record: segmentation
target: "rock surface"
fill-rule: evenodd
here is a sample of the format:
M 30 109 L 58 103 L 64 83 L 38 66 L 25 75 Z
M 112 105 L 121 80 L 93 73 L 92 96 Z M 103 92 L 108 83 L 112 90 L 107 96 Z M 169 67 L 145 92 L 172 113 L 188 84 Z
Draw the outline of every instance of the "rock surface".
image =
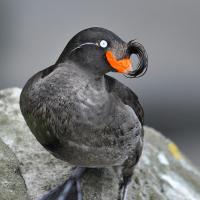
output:
M 0 91 L 0 137 L 5 143 L 0 142 L 0 196 L 3 190 L 8 197 L 1 199 L 12 200 L 18 199 L 22 200 L 27 199 L 37 199 L 48 190 L 61 183 L 69 176 L 71 167 L 65 163 L 55 158 L 46 151 L 36 140 L 29 130 L 20 112 L 18 101 L 21 90 L 16 88 Z M 145 127 L 145 142 L 143 154 L 138 165 L 137 164 L 128 195 L 128 200 L 200 200 L 200 173 L 184 155 L 179 150 L 175 144 L 158 132 L 151 128 Z M 81 184 L 85 200 L 115 200 L 118 188 L 118 179 L 112 169 L 90 169 L 84 176 Z M 25 195 L 25 187 L 20 177 L 19 173 L 20 171 L 25 181 L 29 198 Z M 17 157 L 19 162 L 16 159 L 14 155 L 4 143 L 10 147 Z M 23 194 L 22 199 L 11 194 Z M 10 181 L 14 185 L 5 184 Z M 7 170 L 8 164 L 11 170 Z M 20 170 L 17 169 L 20 164 Z
M 3 200 L 13 199 L 18 200 L 25 200 L 29 197 L 27 195 L 25 183 L 23 178 L 20 173 L 19 162 L 15 155 L 9 147 L 0 139 L 0 199 Z

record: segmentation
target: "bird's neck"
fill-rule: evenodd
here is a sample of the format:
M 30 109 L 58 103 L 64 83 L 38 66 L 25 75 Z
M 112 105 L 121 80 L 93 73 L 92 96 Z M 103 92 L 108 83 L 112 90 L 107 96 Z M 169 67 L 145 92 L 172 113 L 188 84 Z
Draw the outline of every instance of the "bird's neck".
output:
M 84 82 L 88 82 L 91 86 L 97 88 L 97 89 L 104 88 L 105 88 L 105 79 L 104 75 L 108 72 L 107 71 L 103 73 L 104 72 L 100 72 L 96 66 L 91 66 L 82 62 L 82 64 L 81 65 L 75 61 L 71 59 L 68 59 L 68 63 L 71 63 L 68 65 L 65 65 L 65 61 L 63 64 L 65 67 L 69 66 L 71 69 L 68 70 L 73 70 L 76 75 L 81 79 L 83 79 Z M 59 64 L 62 65 L 62 63 Z
M 95 72 L 90 70 L 87 67 L 87 71 L 86 69 L 81 67 L 80 69 L 80 73 L 84 74 L 83 75 L 83 77 L 89 85 L 97 90 L 100 90 L 105 89 L 105 79 L 104 74 L 96 73 Z
M 109 72 L 109 68 L 105 67 L 104 68 L 104 63 L 100 64 L 100 61 L 97 60 L 96 62 L 92 62 L 91 59 L 83 57 L 84 56 L 79 56 L 77 57 L 72 55 L 68 57 L 68 61 L 69 60 L 74 63 L 75 63 L 75 64 L 80 70 L 84 70 L 87 73 L 92 77 L 94 77 L 98 79 L 101 79 L 105 74 Z

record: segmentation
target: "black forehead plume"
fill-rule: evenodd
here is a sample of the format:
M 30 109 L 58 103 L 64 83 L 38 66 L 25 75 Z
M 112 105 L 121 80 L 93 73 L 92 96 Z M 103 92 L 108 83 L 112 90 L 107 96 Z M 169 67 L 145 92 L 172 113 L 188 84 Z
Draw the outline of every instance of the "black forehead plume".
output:
M 70 40 L 69 45 L 71 41 L 72 42 L 81 42 L 79 43 L 86 42 L 94 42 L 94 41 L 103 39 L 106 40 L 121 40 L 117 35 L 110 31 L 106 29 L 98 27 L 94 27 L 90 28 L 83 30 L 78 33 Z

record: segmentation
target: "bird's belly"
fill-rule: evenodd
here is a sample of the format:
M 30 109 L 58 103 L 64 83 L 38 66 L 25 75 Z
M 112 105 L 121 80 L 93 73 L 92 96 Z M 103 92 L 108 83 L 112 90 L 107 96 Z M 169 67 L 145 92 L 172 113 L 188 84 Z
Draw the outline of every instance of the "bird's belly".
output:
M 141 135 L 141 126 L 139 121 L 135 114 L 131 112 L 129 112 L 129 108 L 121 106 L 116 107 L 114 103 L 112 104 L 105 104 L 101 107 L 95 106 L 93 110 L 91 105 L 84 108 L 71 110 L 70 118 L 67 123 L 50 123 L 52 124 L 56 124 L 55 130 L 65 130 L 63 131 L 58 131 L 57 136 L 61 144 L 59 148 L 52 149 L 48 149 L 57 157 L 73 165 L 83 166 L 88 167 L 104 167 L 111 166 L 120 165 L 127 159 L 130 154 L 134 152 Z M 60 110 L 61 115 L 64 116 L 68 113 Z M 77 108 L 78 104 L 74 107 Z
M 61 149 L 57 151 L 52 152 L 55 156 L 67 162 L 72 165 L 78 166 L 89 167 L 104 167 L 115 166 L 123 164 L 124 162 L 127 158 L 129 154 L 129 153 L 134 151 L 134 148 L 130 149 L 128 149 L 122 146 L 120 147 L 115 146 L 109 147 L 105 146 L 99 147 L 93 147 L 95 146 L 90 147 L 82 144 L 78 144 L 74 142 L 70 141 L 67 141 Z
M 124 163 L 128 156 L 132 154 L 136 151 L 136 147 L 141 140 L 143 136 L 142 135 L 142 127 L 137 125 L 138 122 L 135 122 L 135 126 L 131 129 L 123 133 L 122 134 L 122 129 L 118 130 L 108 130 L 104 132 L 102 131 L 96 131 L 90 132 L 88 128 L 88 130 L 81 133 L 77 131 L 75 135 L 79 137 L 72 137 L 77 140 L 73 140 L 68 137 L 64 138 L 62 143 L 61 148 L 54 151 L 54 155 L 59 158 L 66 161 L 71 164 L 74 165 L 89 167 L 104 167 L 120 165 Z

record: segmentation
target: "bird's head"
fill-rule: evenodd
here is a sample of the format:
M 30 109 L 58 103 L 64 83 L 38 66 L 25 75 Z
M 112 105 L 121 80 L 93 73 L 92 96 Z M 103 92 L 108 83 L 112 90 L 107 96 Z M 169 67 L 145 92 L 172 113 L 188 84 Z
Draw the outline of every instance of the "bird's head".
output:
M 89 70 L 96 74 L 102 75 L 110 71 L 113 71 L 125 74 L 129 77 L 137 77 L 142 75 L 146 72 L 148 65 L 148 59 L 147 54 L 143 46 L 139 43 L 133 40 L 127 43 L 125 42 L 112 32 L 103 28 L 93 27 L 84 30 L 75 35 L 69 42 L 60 56 L 57 63 L 64 63 L 69 59 L 74 61 L 79 65 L 84 67 L 86 71 Z M 135 70 L 132 62 L 130 58 L 132 54 L 136 54 L 138 58 L 138 64 Z

